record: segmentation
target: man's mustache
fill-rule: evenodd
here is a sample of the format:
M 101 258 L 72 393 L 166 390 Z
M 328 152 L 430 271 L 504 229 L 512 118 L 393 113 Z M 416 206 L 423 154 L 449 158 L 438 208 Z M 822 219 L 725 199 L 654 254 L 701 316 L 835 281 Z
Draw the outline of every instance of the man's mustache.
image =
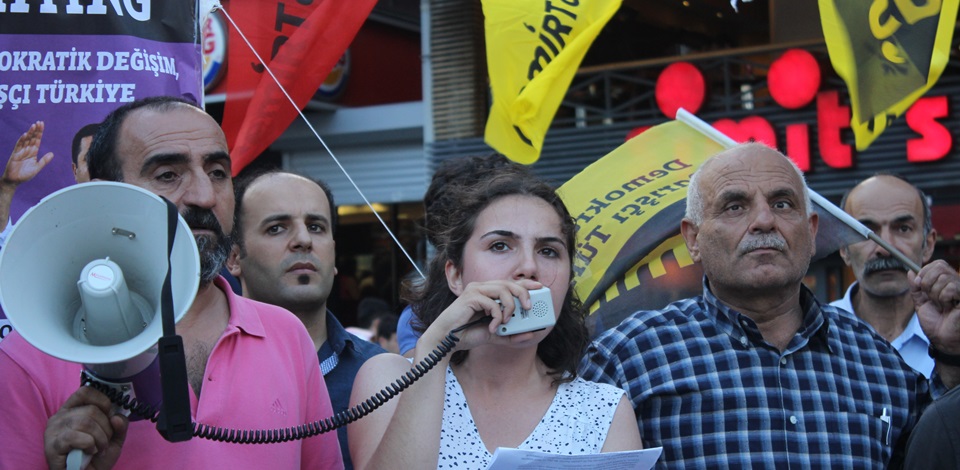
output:
M 873 258 L 867 261 L 864 266 L 864 275 L 868 275 L 877 272 L 889 270 L 898 270 L 906 272 L 908 269 L 899 259 L 892 257 L 876 257 L 878 258 Z
M 783 252 L 786 247 L 786 241 L 779 234 L 773 233 L 764 233 L 757 235 L 752 235 L 742 240 L 738 245 L 737 250 L 739 254 L 745 254 L 760 249 L 772 249 Z
M 222 228 L 214 214 L 210 210 L 206 209 L 187 208 L 181 215 L 191 229 L 198 229 L 209 230 L 215 233 L 219 238 L 224 235 Z

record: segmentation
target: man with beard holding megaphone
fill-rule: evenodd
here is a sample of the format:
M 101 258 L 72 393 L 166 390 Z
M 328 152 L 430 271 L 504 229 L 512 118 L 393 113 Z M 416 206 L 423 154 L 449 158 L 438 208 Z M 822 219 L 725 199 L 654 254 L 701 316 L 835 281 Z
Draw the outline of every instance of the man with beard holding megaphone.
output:
M 183 339 L 190 392 L 191 416 L 195 422 L 238 429 L 270 429 L 294 426 L 330 416 L 331 408 L 310 337 L 298 319 L 285 310 L 237 297 L 218 274 L 229 253 L 234 206 L 230 161 L 226 141 L 216 121 L 193 104 L 180 98 L 156 97 L 136 101 L 115 110 L 104 120 L 87 157 L 92 179 L 126 182 L 164 197 L 174 203 L 194 234 L 200 253 L 200 285 L 193 304 L 175 327 Z M 198 439 L 176 444 L 165 441 L 149 421 L 131 421 L 116 412 L 106 396 L 90 387 L 78 387 L 79 365 L 48 356 L 27 342 L 15 331 L 0 344 L 0 394 L 6 402 L 4 421 L 0 428 L 0 468 L 64 468 L 69 451 L 79 448 L 92 457 L 88 468 L 343 468 L 335 433 L 272 445 L 238 445 Z

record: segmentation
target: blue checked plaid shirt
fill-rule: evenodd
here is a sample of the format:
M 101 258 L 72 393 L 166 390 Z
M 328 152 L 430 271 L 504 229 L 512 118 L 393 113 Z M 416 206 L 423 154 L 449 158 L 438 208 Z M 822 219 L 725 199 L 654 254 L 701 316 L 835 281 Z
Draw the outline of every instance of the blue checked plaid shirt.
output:
M 672 303 L 660 311 L 638 311 L 615 328 L 603 333 L 589 348 L 580 368 L 584 379 L 613 384 L 625 390 L 634 407 L 645 447 L 664 447 L 658 468 L 742 469 L 747 468 L 808 469 L 818 468 L 841 469 L 886 468 L 901 437 L 916 424 L 921 406 L 929 402 L 928 384 L 903 362 L 893 348 L 854 316 L 817 302 L 811 292 L 802 286 L 803 324 L 783 353 L 764 341 L 754 321 L 722 304 L 704 284 L 704 295 Z

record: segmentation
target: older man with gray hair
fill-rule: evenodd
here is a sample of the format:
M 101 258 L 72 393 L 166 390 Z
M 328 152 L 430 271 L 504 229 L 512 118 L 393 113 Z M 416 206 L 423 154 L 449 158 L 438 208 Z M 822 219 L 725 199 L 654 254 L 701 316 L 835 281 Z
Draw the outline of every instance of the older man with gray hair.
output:
M 902 362 L 894 349 L 863 323 L 831 306 L 821 305 L 801 282 L 814 255 L 818 216 L 811 210 L 802 173 L 786 156 L 760 143 L 737 146 L 708 159 L 690 180 L 687 213 L 680 229 L 692 258 L 703 265 L 703 295 L 675 302 L 658 311 L 639 311 L 599 337 L 589 348 L 580 368 L 584 378 L 623 387 L 632 401 L 645 446 L 664 448 L 660 465 L 673 468 L 884 468 L 900 455 L 907 435 L 929 395 L 928 384 Z M 956 325 L 956 311 L 939 312 Z

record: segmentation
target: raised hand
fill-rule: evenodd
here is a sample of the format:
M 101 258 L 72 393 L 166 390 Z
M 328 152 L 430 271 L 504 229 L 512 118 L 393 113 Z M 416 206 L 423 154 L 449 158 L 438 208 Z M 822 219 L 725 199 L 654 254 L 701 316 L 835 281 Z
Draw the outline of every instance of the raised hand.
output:
M 912 293 L 921 325 L 934 347 L 941 351 L 949 354 L 960 355 L 960 275 L 948 264 L 940 259 L 923 267 L 918 275 L 911 276 L 912 286 Z
M 53 152 L 47 152 L 43 157 L 38 158 L 39 149 L 44 129 L 44 124 L 41 120 L 31 125 L 25 133 L 20 136 L 15 145 L 12 153 L 8 161 L 0 183 L 14 186 L 29 181 L 39 173 L 53 158 Z
M 911 283 L 911 292 L 922 329 L 929 339 L 932 347 L 940 353 L 952 356 L 960 356 L 960 275 L 948 264 L 940 259 L 923 267 L 916 276 L 911 272 L 907 275 Z M 944 384 L 949 388 L 960 384 L 960 367 L 949 365 L 938 359 L 936 368 Z

